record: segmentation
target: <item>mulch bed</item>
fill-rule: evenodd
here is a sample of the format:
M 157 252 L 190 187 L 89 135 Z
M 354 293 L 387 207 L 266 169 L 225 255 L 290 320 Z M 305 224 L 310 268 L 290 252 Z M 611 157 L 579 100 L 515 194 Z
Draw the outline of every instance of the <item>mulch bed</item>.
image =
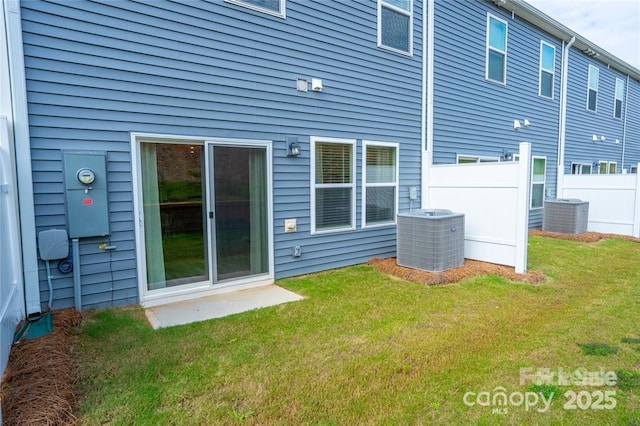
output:
M 571 234 L 547 232 L 539 229 L 529 231 L 530 235 L 533 235 L 545 237 L 590 243 L 597 242 L 606 239 L 617 238 L 635 242 L 640 242 L 640 238 L 624 235 L 603 233 L 591 232 L 587 232 L 579 234 Z
M 500 276 L 514 282 L 521 282 L 535 284 L 544 281 L 545 277 L 542 273 L 535 271 L 529 271 L 525 274 L 517 274 L 513 267 L 504 266 L 490 263 L 467 259 L 466 258 L 462 266 L 454 268 L 441 272 L 431 272 L 409 268 L 397 265 L 396 258 L 391 258 L 383 259 L 375 258 L 366 262 L 382 272 L 405 280 L 420 283 L 427 285 L 438 285 L 456 283 L 462 280 L 473 276 L 490 274 Z
M 30 340 L 21 340 L 13 345 L 0 390 L 0 396 L 2 407 L 2 420 L 4 425 L 64 425 L 75 424 L 77 420 L 74 414 L 77 400 L 74 388 L 76 363 L 71 353 L 73 342 L 72 330 L 79 325 L 82 315 L 72 308 L 53 311 L 53 332 Z

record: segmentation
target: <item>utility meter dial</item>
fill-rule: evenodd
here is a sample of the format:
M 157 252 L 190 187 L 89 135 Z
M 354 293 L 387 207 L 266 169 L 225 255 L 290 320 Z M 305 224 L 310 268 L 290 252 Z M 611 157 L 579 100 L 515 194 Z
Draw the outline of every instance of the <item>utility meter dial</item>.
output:
M 76 176 L 77 176 L 78 181 L 86 185 L 88 185 L 92 184 L 95 180 L 95 172 L 92 170 L 88 168 L 81 168 L 83 169 L 79 169 Z

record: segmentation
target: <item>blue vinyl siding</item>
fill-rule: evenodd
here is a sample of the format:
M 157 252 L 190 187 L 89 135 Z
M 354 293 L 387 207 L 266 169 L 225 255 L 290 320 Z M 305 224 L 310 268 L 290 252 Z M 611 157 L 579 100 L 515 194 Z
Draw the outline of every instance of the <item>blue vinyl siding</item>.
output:
M 546 181 L 547 195 L 555 196 L 561 65 L 561 42 L 526 22 L 489 2 L 437 2 L 435 3 L 434 136 L 434 164 L 455 163 L 457 154 L 493 157 L 500 157 L 504 149 L 516 153 L 519 143 L 525 141 L 532 143 L 532 155 L 545 156 L 547 160 Z M 485 80 L 486 25 L 488 12 L 508 23 L 506 85 Z M 539 77 L 540 43 L 541 39 L 556 48 L 553 99 L 539 97 Z M 542 226 L 542 210 L 532 210 L 530 214 L 530 227 Z M 513 130 L 513 120 L 522 121 L 527 118 L 531 123 L 530 127 Z
M 636 166 L 640 159 L 640 81 L 629 79 L 628 86 L 628 91 L 625 90 L 625 100 L 623 106 L 623 122 L 626 118 L 625 156 L 624 159 L 624 167 L 628 169 L 632 166 Z M 625 84 L 627 83 L 625 78 Z
M 589 57 L 577 49 L 571 48 L 569 56 L 569 64 L 567 102 L 567 111 L 565 153 L 565 173 L 571 173 L 571 163 L 592 163 L 600 161 L 617 162 L 619 172 L 621 166 L 624 128 L 624 120 L 614 118 L 613 114 L 616 78 L 622 78 L 626 83 L 626 76 L 620 73 L 595 59 Z M 599 78 L 597 108 L 596 112 L 590 111 L 586 109 L 589 65 L 593 65 L 599 69 Z M 593 142 L 593 134 L 598 137 L 605 136 L 605 141 Z M 624 101 L 623 114 L 628 101 Z M 621 143 L 615 144 L 617 138 Z
M 277 278 L 362 262 L 374 256 L 395 256 L 395 226 L 362 230 L 360 222 L 362 139 L 400 143 L 400 212 L 409 209 L 408 186 L 420 185 L 421 119 L 422 1 L 414 1 L 412 58 L 377 48 L 376 1 L 325 2 L 287 1 L 286 20 L 227 2 L 194 0 L 189 2 L 75 1 L 48 2 L 24 1 L 21 6 L 34 177 L 37 230 L 66 226 L 62 176 L 62 150 L 95 150 L 107 152 L 108 192 L 112 235 L 106 238 L 82 238 L 80 251 L 84 307 L 134 304 L 138 299 L 132 190 L 130 131 L 209 138 L 257 139 L 273 141 L 273 169 L 275 272 Z M 313 136 L 357 139 L 357 230 L 329 235 L 310 236 L 309 138 Z M 54 274 L 55 307 L 73 305 L 72 277 Z M 296 92 L 296 78 L 322 78 L 323 92 Z M 286 158 L 286 136 L 297 136 L 303 151 L 299 158 Z M 298 232 L 284 234 L 284 218 L 298 218 Z M 96 248 L 104 241 L 118 247 L 110 253 Z M 41 264 L 42 300 L 46 300 L 46 277 Z M 290 254 L 294 245 L 302 245 L 302 256 L 294 259 Z

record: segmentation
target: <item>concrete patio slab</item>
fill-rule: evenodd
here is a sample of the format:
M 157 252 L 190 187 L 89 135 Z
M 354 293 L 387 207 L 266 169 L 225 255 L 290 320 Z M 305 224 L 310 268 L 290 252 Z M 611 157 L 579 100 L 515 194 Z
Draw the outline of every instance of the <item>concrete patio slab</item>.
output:
M 145 312 L 147 318 L 152 327 L 156 329 L 222 317 L 255 309 L 272 306 L 284 303 L 301 300 L 302 296 L 275 285 L 266 286 L 210 296 L 147 308 Z

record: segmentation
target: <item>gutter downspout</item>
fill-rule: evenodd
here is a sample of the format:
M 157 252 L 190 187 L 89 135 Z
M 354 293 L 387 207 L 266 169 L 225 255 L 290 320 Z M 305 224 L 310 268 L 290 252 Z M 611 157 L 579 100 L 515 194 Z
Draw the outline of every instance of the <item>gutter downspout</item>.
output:
M 426 0 L 427 6 L 427 15 L 426 20 L 423 13 L 423 47 L 423 73 L 422 77 L 423 81 L 422 130 L 422 138 L 423 142 L 422 151 L 422 179 L 421 186 L 422 190 L 421 199 L 421 204 L 422 208 L 428 208 L 429 202 L 429 176 L 431 167 L 433 163 L 433 142 L 434 82 L 434 18 L 435 0 Z M 424 54 L 426 46 L 426 55 Z M 424 39 L 426 36 L 426 44 Z
M 6 23 L 10 72 L 10 80 L 12 104 L 12 123 L 15 145 L 15 150 L 20 222 L 25 302 L 27 318 L 40 315 L 41 309 L 39 284 L 35 218 L 29 130 L 26 91 L 26 84 L 20 10 L 20 4 L 18 0 L 4 0 L 4 18 Z
M 626 136 L 627 126 L 627 114 L 628 108 L 627 108 L 629 85 L 629 75 L 627 75 L 626 82 L 624 102 L 623 101 L 624 109 L 623 134 L 622 137 L 622 150 L 621 167 L 624 171 L 625 167 L 624 165 L 625 155 Z
M 559 125 L 557 173 L 556 190 L 556 198 L 563 198 L 564 162 L 566 127 L 567 91 L 568 77 L 569 52 L 576 39 L 574 35 L 569 42 L 565 45 L 563 39 L 563 51 L 562 60 L 560 106 L 559 117 Z

